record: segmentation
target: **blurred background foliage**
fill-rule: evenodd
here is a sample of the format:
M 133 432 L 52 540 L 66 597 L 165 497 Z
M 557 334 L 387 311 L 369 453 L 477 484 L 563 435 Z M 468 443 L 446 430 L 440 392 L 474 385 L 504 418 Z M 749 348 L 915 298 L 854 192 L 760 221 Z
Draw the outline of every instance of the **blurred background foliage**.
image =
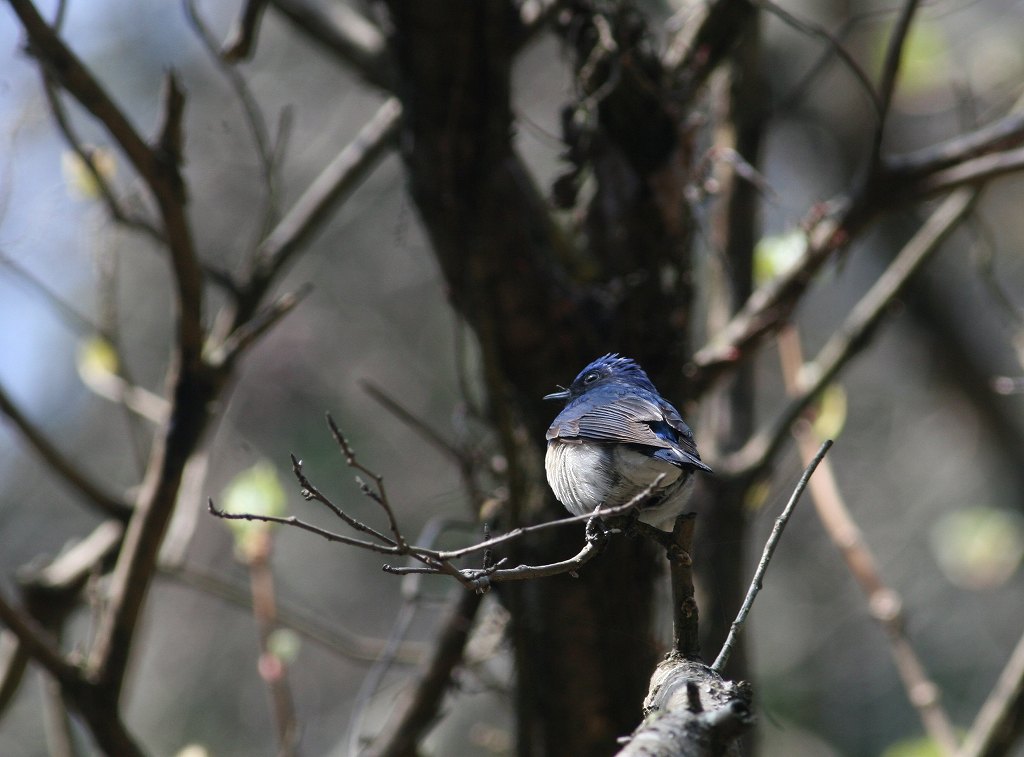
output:
M 894 314 L 825 399 L 822 421 L 839 437 L 831 458 L 843 492 L 889 583 L 903 594 L 911 636 L 959 726 L 967 727 L 1024 627 L 1024 413 L 1020 395 L 996 393 L 991 380 L 1024 372 L 1024 180 L 1008 177 L 992 184 L 975 214 L 915 281 Z M 449 462 L 371 398 L 363 385 L 378 386 L 446 435 L 489 449 L 486 433 L 467 414 L 459 372 L 478 395 L 472 339 L 447 305 L 444 284 L 404 189 L 398 158 L 387 158 L 324 227 L 281 284 L 280 292 L 313 282 L 312 293 L 247 358 L 214 435 L 202 497 L 193 502 L 187 565 L 248 585 L 230 532 L 205 514 L 205 498 L 268 497 L 283 486 L 286 511 L 326 524 L 331 520 L 301 498 L 289 474 L 289 452 L 304 459 L 307 474 L 358 517 L 377 518 L 373 503 L 362 497 L 322 421 L 332 412 L 366 464 L 385 476 L 391 499 L 411 534 L 436 515 L 465 521 L 474 513 Z M 20 29 L 5 8 L 0 22 L 0 382 L 64 451 L 115 489 L 132 485 L 142 471 L 150 430 L 85 385 L 117 360 L 96 338 L 115 339 L 123 368 L 138 385 L 160 392 L 170 334 L 169 272 L 162 250 L 112 222 L 52 124 L 35 65 L 20 52 Z M 927 755 L 916 717 L 858 590 L 808 507 L 791 522 L 753 615 L 749 638 L 765 755 Z M 162 74 L 173 67 L 187 90 L 186 170 L 200 255 L 226 269 L 236 268 L 257 239 L 263 184 L 239 103 L 196 37 L 180 4 L 166 0 L 80 0 L 69 3 L 63 33 L 145 133 L 156 122 Z M 134 663 L 137 691 L 129 686 L 127 720 L 155 754 L 175 754 L 192 744 L 218 756 L 272 754 L 274 740 L 251 614 L 167 575 L 154 585 Z M 759 278 L 777 274 L 800 240 L 792 233 L 807 208 L 850 185 L 870 127 L 870 107 L 849 74 L 834 60 L 807 81 L 822 51 L 821 42 L 766 15 L 763 71 L 774 110 L 764 148 L 764 230 L 756 259 Z M 925 3 L 909 44 L 886 145 L 900 151 L 928 145 L 1004 112 L 1024 84 L 1024 5 L 1018 0 Z M 264 19 L 256 56 L 240 69 L 272 126 L 286 109 L 292 122 L 280 189 L 285 209 L 378 108 L 381 97 L 270 11 Z M 380 573 L 380 559 L 292 530 L 274 529 L 272 563 L 280 602 L 362 636 L 387 639 L 405 606 L 401 580 Z M 96 521 L 0 423 L 0 572 L 6 585 L 19 567 L 57 553 Z M 347 754 L 348 727 L 371 663 L 348 658 L 307 639 L 284 639 L 305 754 Z M 516 143 L 543 187 L 560 172 L 559 110 L 572 96 L 571 75 L 558 40 L 544 33 L 521 54 L 515 73 Z M 459 705 L 430 738 L 437 754 L 507 754 L 511 748 L 508 660 L 500 644 L 482 638 L 481 662 L 462 682 Z M 826 339 L 900 246 L 916 217 L 909 212 L 876 226 L 812 289 L 795 317 L 809 354 Z M 787 9 L 843 31 L 848 49 L 874 73 L 892 18 L 889 3 L 788 2 Z M 0 724 L 0 754 L 42 755 L 38 678 L 33 676 Z M 801 467 L 789 449 L 750 503 L 756 554 Z M 784 399 L 775 351 L 769 346 L 757 361 L 758 415 L 767 420 Z M 429 642 L 447 583 L 424 584 L 407 637 Z M 386 672 L 366 712 L 369 731 L 400 689 L 403 668 Z M 204 2 L 198 9 L 219 40 L 224 38 L 239 4 Z M 73 121 L 90 144 L 109 149 L 108 138 L 73 106 Z M 102 163 L 117 187 L 130 192 L 133 180 L 112 150 Z M 680 20 L 671 2 L 643 5 L 668 28 Z M 566 384 L 572 376 L 550 375 L 545 382 Z

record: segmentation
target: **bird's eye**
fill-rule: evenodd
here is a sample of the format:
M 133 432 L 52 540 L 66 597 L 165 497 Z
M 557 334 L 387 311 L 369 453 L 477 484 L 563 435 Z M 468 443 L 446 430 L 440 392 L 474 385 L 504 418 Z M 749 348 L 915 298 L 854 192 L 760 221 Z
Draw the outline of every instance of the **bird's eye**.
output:
M 584 384 L 591 384 L 599 378 L 599 374 L 595 372 L 591 372 L 586 375 L 583 380 Z

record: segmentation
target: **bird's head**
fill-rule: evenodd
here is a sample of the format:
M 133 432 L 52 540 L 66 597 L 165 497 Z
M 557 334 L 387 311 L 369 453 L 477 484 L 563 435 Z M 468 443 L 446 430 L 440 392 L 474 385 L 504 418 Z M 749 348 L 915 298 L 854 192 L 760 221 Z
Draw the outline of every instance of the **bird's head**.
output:
M 565 400 L 574 399 L 599 387 L 615 384 L 638 387 L 656 394 L 656 389 L 643 369 L 633 360 L 611 353 L 593 361 L 582 370 L 567 389 L 546 395 L 544 399 L 560 399 Z

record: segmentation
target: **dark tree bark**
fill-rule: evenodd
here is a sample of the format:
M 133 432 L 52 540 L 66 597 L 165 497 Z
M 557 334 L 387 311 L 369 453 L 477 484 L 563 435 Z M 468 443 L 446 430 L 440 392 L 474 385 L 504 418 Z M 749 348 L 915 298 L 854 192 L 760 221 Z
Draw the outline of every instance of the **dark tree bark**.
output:
M 555 411 L 538 400 L 558 382 L 565 383 L 588 361 L 607 351 L 621 351 L 641 361 L 667 394 L 678 398 L 690 320 L 692 224 L 683 192 L 691 171 L 692 147 L 663 84 L 668 79 L 648 39 L 642 17 L 627 4 L 600 15 L 590 3 L 574 4 L 564 17 L 563 36 L 575 52 L 583 96 L 566 110 L 566 138 L 575 168 L 593 171 L 598 186 L 585 211 L 580 244 L 564 238 L 552 223 L 548 206 L 511 146 L 510 71 L 519 21 L 512 4 L 503 1 L 414 3 L 391 1 L 391 43 L 404 119 L 400 140 L 411 192 L 447 282 L 450 300 L 479 340 L 489 394 L 489 409 L 509 465 L 510 495 L 501 527 L 528 523 L 557 512 L 543 474 L 544 432 Z M 517 670 L 518 750 L 521 755 L 600 755 L 616 750 L 616 739 L 631 732 L 642 718 L 641 705 L 659 650 L 653 635 L 653 591 L 661 557 L 642 540 L 617 540 L 578 577 L 502 586 L 502 600 L 512 613 Z M 511 560 L 538 565 L 576 552 L 581 533 L 562 530 L 516 546 Z

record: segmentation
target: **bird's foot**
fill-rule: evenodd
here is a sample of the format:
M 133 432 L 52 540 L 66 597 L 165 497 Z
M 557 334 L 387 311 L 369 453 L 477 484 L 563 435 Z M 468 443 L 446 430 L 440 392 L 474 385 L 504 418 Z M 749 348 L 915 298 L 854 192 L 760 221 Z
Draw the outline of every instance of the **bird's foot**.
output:
M 603 546 L 607 541 L 610 531 L 600 516 L 596 514 L 596 509 L 594 514 L 587 520 L 585 532 L 587 542 L 599 546 Z

